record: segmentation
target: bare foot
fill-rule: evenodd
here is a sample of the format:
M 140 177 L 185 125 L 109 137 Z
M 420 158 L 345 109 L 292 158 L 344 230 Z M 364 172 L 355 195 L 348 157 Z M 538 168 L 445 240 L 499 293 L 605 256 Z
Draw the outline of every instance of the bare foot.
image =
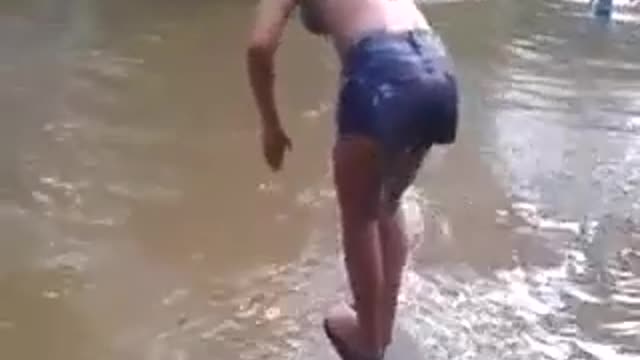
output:
M 338 349 L 335 343 L 334 346 L 338 352 L 343 358 L 343 360 L 377 359 L 382 358 L 377 356 L 363 356 L 371 352 L 365 350 L 365 344 L 358 324 L 356 312 L 348 305 L 343 303 L 332 308 L 329 313 L 326 319 L 326 326 L 333 337 L 338 338 L 340 343 L 341 341 L 347 349 Z

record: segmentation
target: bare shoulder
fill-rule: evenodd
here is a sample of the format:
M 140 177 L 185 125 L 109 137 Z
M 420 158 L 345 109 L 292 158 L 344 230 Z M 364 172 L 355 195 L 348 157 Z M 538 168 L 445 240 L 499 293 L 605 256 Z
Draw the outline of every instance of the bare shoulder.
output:
M 300 0 L 260 0 L 257 5 L 255 18 L 251 33 L 251 42 L 256 45 L 263 46 L 272 47 L 282 33 L 288 19 L 293 10 Z
M 259 0 L 258 4 L 256 9 L 258 18 L 266 18 L 271 19 L 278 18 L 284 16 L 288 16 L 295 7 L 301 0 Z

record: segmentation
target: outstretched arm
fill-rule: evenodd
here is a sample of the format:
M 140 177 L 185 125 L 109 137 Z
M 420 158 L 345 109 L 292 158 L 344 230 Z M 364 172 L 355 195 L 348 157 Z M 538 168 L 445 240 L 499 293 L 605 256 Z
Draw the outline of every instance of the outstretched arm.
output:
M 260 113 L 263 130 L 268 129 L 282 129 L 276 107 L 274 95 L 274 57 L 289 16 L 299 0 L 260 0 L 258 5 L 256 18 L 252 29 L 246 54 L 248 71 L 252 91 Z

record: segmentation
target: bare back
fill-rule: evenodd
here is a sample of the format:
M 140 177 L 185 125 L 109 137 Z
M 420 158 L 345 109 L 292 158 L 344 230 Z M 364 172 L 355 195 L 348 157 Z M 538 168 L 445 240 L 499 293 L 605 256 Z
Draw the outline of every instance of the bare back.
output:
M 317 16 L 321 18 L 327 35 L 331 37 L 339 52 L 343 52 L 354 41 L 367 32 L 374 30 L 380 30 L 399 31 L 420 28 L 429 28 L 429 24 L 418 8 L 413 0 L 301 0 L 301 2 L 312 3 L 314 10 L 318 12 Z

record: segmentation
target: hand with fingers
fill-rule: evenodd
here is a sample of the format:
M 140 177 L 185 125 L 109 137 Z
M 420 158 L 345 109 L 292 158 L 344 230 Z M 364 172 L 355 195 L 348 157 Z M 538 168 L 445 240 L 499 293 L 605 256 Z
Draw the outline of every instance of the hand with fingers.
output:
M 278 126 L 274 128 L 266 128 L 261 132 L 262 140 L 263 154 L 267 163 L 272 170 L 273 171 L 277 171 L 281 169 L 284 158 L 285 151 L 292 149 L 292 142 L 284 130 Z

